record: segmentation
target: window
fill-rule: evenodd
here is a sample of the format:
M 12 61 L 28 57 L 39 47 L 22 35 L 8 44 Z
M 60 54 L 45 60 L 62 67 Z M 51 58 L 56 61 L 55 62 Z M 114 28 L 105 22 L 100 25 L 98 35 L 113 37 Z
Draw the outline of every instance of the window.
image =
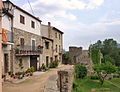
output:
M 20 16 L 20 23 L 25 24 L 25 17 L 21 15 Z
M 46 41 L 45 44 L 45 48 L 48 49 L 49 49 L 49 42 Z
M 32 50 L 35 50 L 35 40 L 32 40 Z
M 55 61 L 59 60 L 58 59 L 58 56 L 56 54 L 55 56 Z
M 31 27 L 34 28 L 35 28 L 35 22 L 33 21 L 31 21 Z
M 59 44 L 59 52 L 61 52 L 61 48 Z
M 60 33 L 59 36 L 59 41 L 61 37 L 60 38 Z
M 56 46 L 56 53 L 57 51 L 57 44 Z
M 24 42 L 25 44 L 24 39 L 24 38 L 20 38 L 20 46 L 24 46 Z
M 57 32 L 55 32 L 55 38 L 57 38 Z
M 50 58 L 50 62 L 52 63 L 53 62 L 53 58 L 51 56 Z
M 49 63 L 49 56 L 46 56 L 46 67 L 48 67 Z

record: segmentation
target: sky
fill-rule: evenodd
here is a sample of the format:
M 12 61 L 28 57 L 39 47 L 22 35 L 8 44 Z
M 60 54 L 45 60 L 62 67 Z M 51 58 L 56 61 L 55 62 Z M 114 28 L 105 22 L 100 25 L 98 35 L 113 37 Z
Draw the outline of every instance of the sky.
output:
M 47 22 L 51 22 L 51 25 L 56 27 L 62 31 L 64 32 L 64 49 L 68 50 L 69 48 L 69 46 L 74 46 L 83 47 L 83 49 L 87 49 L 89 46 L 89 45 L 94 43 L 98 40 L 102 40 L 106 39 L 111 38 L 115 39 L 119 44 L 120 42 L 120 0 L 29 0 L 29 1 L 31 4 L 33 11 L 32 13 L 32 11 L 28 2 L 28 0 L 9 0 L 11 1 L 15 4 L 27 11 L 33 14 L 34 11 L 34 13 L 35 16 L 40 18 L 42 20 L 42 24 L 47 24 Z

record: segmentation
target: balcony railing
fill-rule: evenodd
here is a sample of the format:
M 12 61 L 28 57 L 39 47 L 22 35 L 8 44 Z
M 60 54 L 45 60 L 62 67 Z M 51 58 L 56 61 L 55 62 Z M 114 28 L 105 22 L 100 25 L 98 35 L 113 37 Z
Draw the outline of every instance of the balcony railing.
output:
M 42 54 L 43 51 L 43 47 L 41 46 L 27 46 L 23 45 L 25 46 L 18 46 L 15 48 L 15 52 L 16 56 L 25 56 L 34 55 L 38 55 Z

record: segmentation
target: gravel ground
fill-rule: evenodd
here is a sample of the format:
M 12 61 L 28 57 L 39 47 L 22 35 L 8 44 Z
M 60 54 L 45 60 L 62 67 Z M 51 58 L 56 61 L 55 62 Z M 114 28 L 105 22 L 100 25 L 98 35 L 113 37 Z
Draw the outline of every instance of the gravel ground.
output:
M 57 86 L 56 87 L 57 72 L 58 70 L 67 69 L 71 68 L 73 66 L 67 65 L 60 65 L 59 67 L 55 69 L 51 69 L 46 72 L 39 75 L 40 74 L 31 77 L 20 83 L 14 84 L 15 83 L 5 82 L 3 84 L 3 92 L 53 92 L 55 91 L 52 91 L 52 87 L 55 87 L 53 88 L 54 90 Z M 51 91 L 47 91 L 49 88 Z M 56 90 L 55 92 L 57 92 Z

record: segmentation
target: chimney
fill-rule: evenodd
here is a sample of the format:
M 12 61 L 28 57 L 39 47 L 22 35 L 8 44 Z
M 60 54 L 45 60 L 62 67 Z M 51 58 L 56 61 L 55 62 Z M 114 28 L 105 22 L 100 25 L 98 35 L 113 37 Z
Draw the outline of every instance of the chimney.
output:
M 50 38 L 51 32 L 51 24 L 52 23 L 48 22 L 48 38 Z
M 48 26 L 51 26 L 51 24 L 52 23 L 48 22 Z

